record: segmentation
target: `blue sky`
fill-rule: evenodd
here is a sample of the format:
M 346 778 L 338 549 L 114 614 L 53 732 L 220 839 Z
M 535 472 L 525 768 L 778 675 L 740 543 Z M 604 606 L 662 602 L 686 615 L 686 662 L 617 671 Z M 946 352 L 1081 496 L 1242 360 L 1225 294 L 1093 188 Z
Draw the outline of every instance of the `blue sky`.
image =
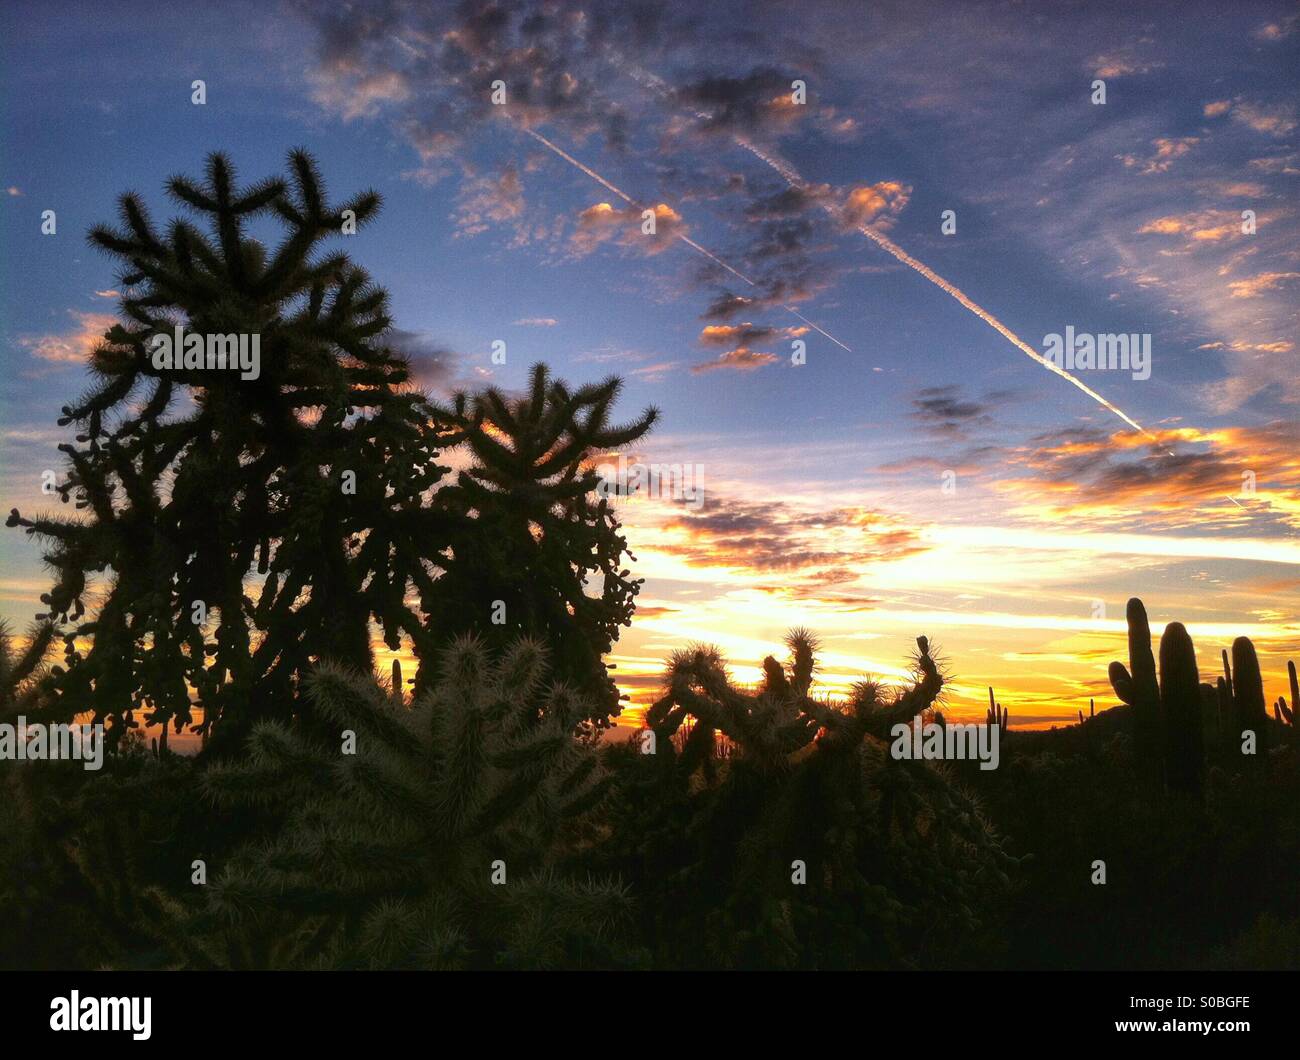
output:
M 937 636 L 956 660 L 955 709 L 975 707 L 987 682 L 1014 689 L 1028 719 L 1072 716 L 1080 698 L 1105 694 L 1104 661 L 1120 652 L 1124 598 L 1143 594 L 1154 618 L 1186 620 L 1207 661 L 1230 631 L 1252 633 L 1270 665 L 1297 644 L 1297 401 L 1297 5 L 1259 4 L 679 4 L 8 4 L 3 11 L 3 395 L 0 399 L 0 492 L 6 507 L 39 508 L 40 469 L 56 466 L 57 408 L 86 384 L 80 360 L 115 309 L 114 275 L 83 238 L 129 188 L 169 216 L 162 180 L 224 149 L 250 181 L 278 172 L 291 145 L 310 148 L 339 197 L 371 185 L 385 196 L 384 214 L 346 247 L 391 293 L 395 322 L 429 389 L 519 382 L 539 358 L 573 381 L 622 374 L 628 415 L 653 402 L 665 417 L 640 456 L 703 466 L 709 501 L 700 513 L 651 499 L 628 504 L 629 535 L 648 579 L 642 616 L 618 649 L 629 692 L 644 698 L 665 651 L 691 638 L 716 640 L 745 676 L 795 623 L 825 630 L 831 685 L 869 670 L 889 675 L 918 631 Z M 1157 437 L 1141 436 L 855 229 L 861 224 L 895 242 L 1041 352 L 1048 332 L 1149 333 L 1153 350 L 1151 379 L 1095 369 L 1079 377 Z M 0 615 L 25 622 L 42 576 L 36 550 L 13 530 L 1 539 Z M 635 209 L 528 132 L 532 130 L 637 201 Z M 640 232 L 643 205 L 657 210 L 655 235 Z M 57 235 L 40 234 L 45 209 L 57 211 Z M 488 360 L 496 339 L 508 343 L 505 367 Z M 789 363 L 794 339 L 807 343 L 807 364 Z M 193 79 L 206 81 L 207 104 L 191 104 Z M 1255 474 L 1256 493 L 1239 495 L 1243 469 Z M 490 103 L 492 81 L 506 84 L 506 105 Z M 956 211 L 956 234 L 940 231 L 942 211 Z M 755 282 L 742 282 L 679 235 Z M 787 305 L 850 349 L 809 330 Z

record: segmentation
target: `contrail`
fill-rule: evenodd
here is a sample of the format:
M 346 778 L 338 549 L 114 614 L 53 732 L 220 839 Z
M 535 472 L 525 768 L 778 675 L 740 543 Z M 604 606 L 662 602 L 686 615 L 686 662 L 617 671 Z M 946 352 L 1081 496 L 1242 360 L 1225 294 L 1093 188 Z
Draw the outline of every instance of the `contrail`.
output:
M 920 274 L 994 329 L 1018 349 L 1033 360 L 1069 382 L 1127 424 L 1155 442 L 1160 442 L 1154 435 L 1117 406 L 1088 386 L 1084 382 L 1043 356 L 991 313 L 979 305 L 961 290 L 905 251 L 890 239 L 862 222 L 853 227 L 896 259 Z M 735 136 L 736 141 L 776 171 L 795 189 L 807 192 L 809 185 L 794 168 L 784 161 L 772 158 L 741 137 Z M 821 202 L 823 209 L 837 219 L 842 217 L 830 203 Z
M 1158 439 L 1118 407 L 1061 367 L 1044 357 L 992 314 L 976 303 L 962 291 L 905 251 L 890 239 L 861 222 L 854 227 L 892 256 L 930 281 L 994 329 L 1028 357 L 1066 380 L 1140 433 L 1158 443 Z M 794 167 L 778 156 L 769 155 L 744 138 L 733 133 L 734 140 L 778 173 L 796 190 L 807 192 L 810 186 Z M 670 93 L 668 86 L 657 76 L 629 64 L 627 68 L 634 78 L 663 96 Z M 838 220 L 843 216 L 829 203 L 821 201 L 822 208 Z M 713 115 L 695 110 L 695 117 L 705 121 L 711 120 Z
M 523 131 L 561 158 L 572 165 L 631 206 L 638 208 L 644 206 L 591 168 L 565 151 L 541 134 L 530 128 L 524 127 Z M 694 250 L 752 287 L 758 287 L 757 283 L 703 246 L 681 233 L 674 233 L 676 238 Z M 830 341 L 850 353 L 852 349 L 789 305 L 782 305 L 785 310 Z

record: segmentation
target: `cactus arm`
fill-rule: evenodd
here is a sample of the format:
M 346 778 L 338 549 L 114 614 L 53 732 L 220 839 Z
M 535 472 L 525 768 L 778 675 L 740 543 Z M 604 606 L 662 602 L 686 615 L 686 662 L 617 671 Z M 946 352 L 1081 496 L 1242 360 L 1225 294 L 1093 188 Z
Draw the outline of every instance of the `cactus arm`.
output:
M 1109 667 L 1109 679 L 1116 696 L 1124 703 L 1131 706 L 1135 701 L 1136 692 L 1133 680 L 1124 664 L 1114 660 Z

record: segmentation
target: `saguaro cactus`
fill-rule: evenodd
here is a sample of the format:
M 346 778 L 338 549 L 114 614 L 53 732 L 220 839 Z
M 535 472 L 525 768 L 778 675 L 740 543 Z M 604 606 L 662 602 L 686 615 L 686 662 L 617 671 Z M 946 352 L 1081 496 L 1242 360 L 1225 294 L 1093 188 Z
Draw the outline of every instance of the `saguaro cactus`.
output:
M 986 723 L 990 726 L 996 726 L 1004 730 L 1008 728 L 1009 711 L 996 702 L 993 688 L 989 685 L 989 707 L 986 713 Z
M 1148 618 L 1141 601 L 1133 597 L 1127 605 L 1131 673 L 1121 662 L 1112 662 L 1108 673 L 1118 698 L 1135 708 L 1135 747 L 1144 771 L 1153 784 L 1167 783 L 1171 790 L 1195 794 L 1201 792 L 1204 772 L 1204 739 L 1201 689 L 1193 644 L 1183 624 L 1170 622 L 1161 638 L 1159 681 L 1152 651 Z
M 1142 602 L 1135 597 L 1128 601 L 1126 610 L 1130 664 L 1131 671 L 1118 661 L 1110 663 L 1109 675 L 1112 686 L 1120 700 L 1134 708 L 1135 720 L 1134 732 L 1137 756 L 1144 765 L 1150 780 L 1158 784 L 1163 779 L 1162 708 L 1154 658 L 1151 647 L 1149 622 Z
M 1259 663 L 1253 643 L 1247 637 L 1239 637 L 1232 644 L 1232 659 L 1234 674 L 1232 688 L 1235 711 L 1236 738 L 1240 739 L 1241 733 L 1248 730 L 1254 731 L 1259 752 L 1267 748 L 1269 739 L 1267 712 Z
M 1204 758 L 1200 683 L 1192 640 L 1181 623 L 1175 622 L 1167 626 L 1160 643 L 1160 687 L 1164 727 L 1163 743 L 1167 782 L 1170 789 L 1195 794 L 1201 792 L 1204 769 Z
M 1293 661 L 1288 661 L 1288 672 L 1291 694 L 1290 707 L 1285 697 L 1279 697 L 1278 705 L 1280 709 L 1284 723 L 1294 728 L 1296 727 L 1296 713 L 1300 708 L 1300 686 L 1297 681 L 1297 670 Z

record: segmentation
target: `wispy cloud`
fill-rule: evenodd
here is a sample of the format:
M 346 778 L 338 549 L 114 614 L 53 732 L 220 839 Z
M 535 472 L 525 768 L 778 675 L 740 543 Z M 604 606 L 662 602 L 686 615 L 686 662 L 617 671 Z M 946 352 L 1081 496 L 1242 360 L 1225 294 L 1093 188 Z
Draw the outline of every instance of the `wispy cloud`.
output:
M 75 321 L 75 326 L 65 331 L 34 336 L 30 335 L 18 337 L 18 345 L 36 359 L 55 364 L 74 365 L 85 365 L 94 349 L 101 343 L 104 333 L 118 320 L 113 314 L 89 312 L 72 309 L 67 312 Z

